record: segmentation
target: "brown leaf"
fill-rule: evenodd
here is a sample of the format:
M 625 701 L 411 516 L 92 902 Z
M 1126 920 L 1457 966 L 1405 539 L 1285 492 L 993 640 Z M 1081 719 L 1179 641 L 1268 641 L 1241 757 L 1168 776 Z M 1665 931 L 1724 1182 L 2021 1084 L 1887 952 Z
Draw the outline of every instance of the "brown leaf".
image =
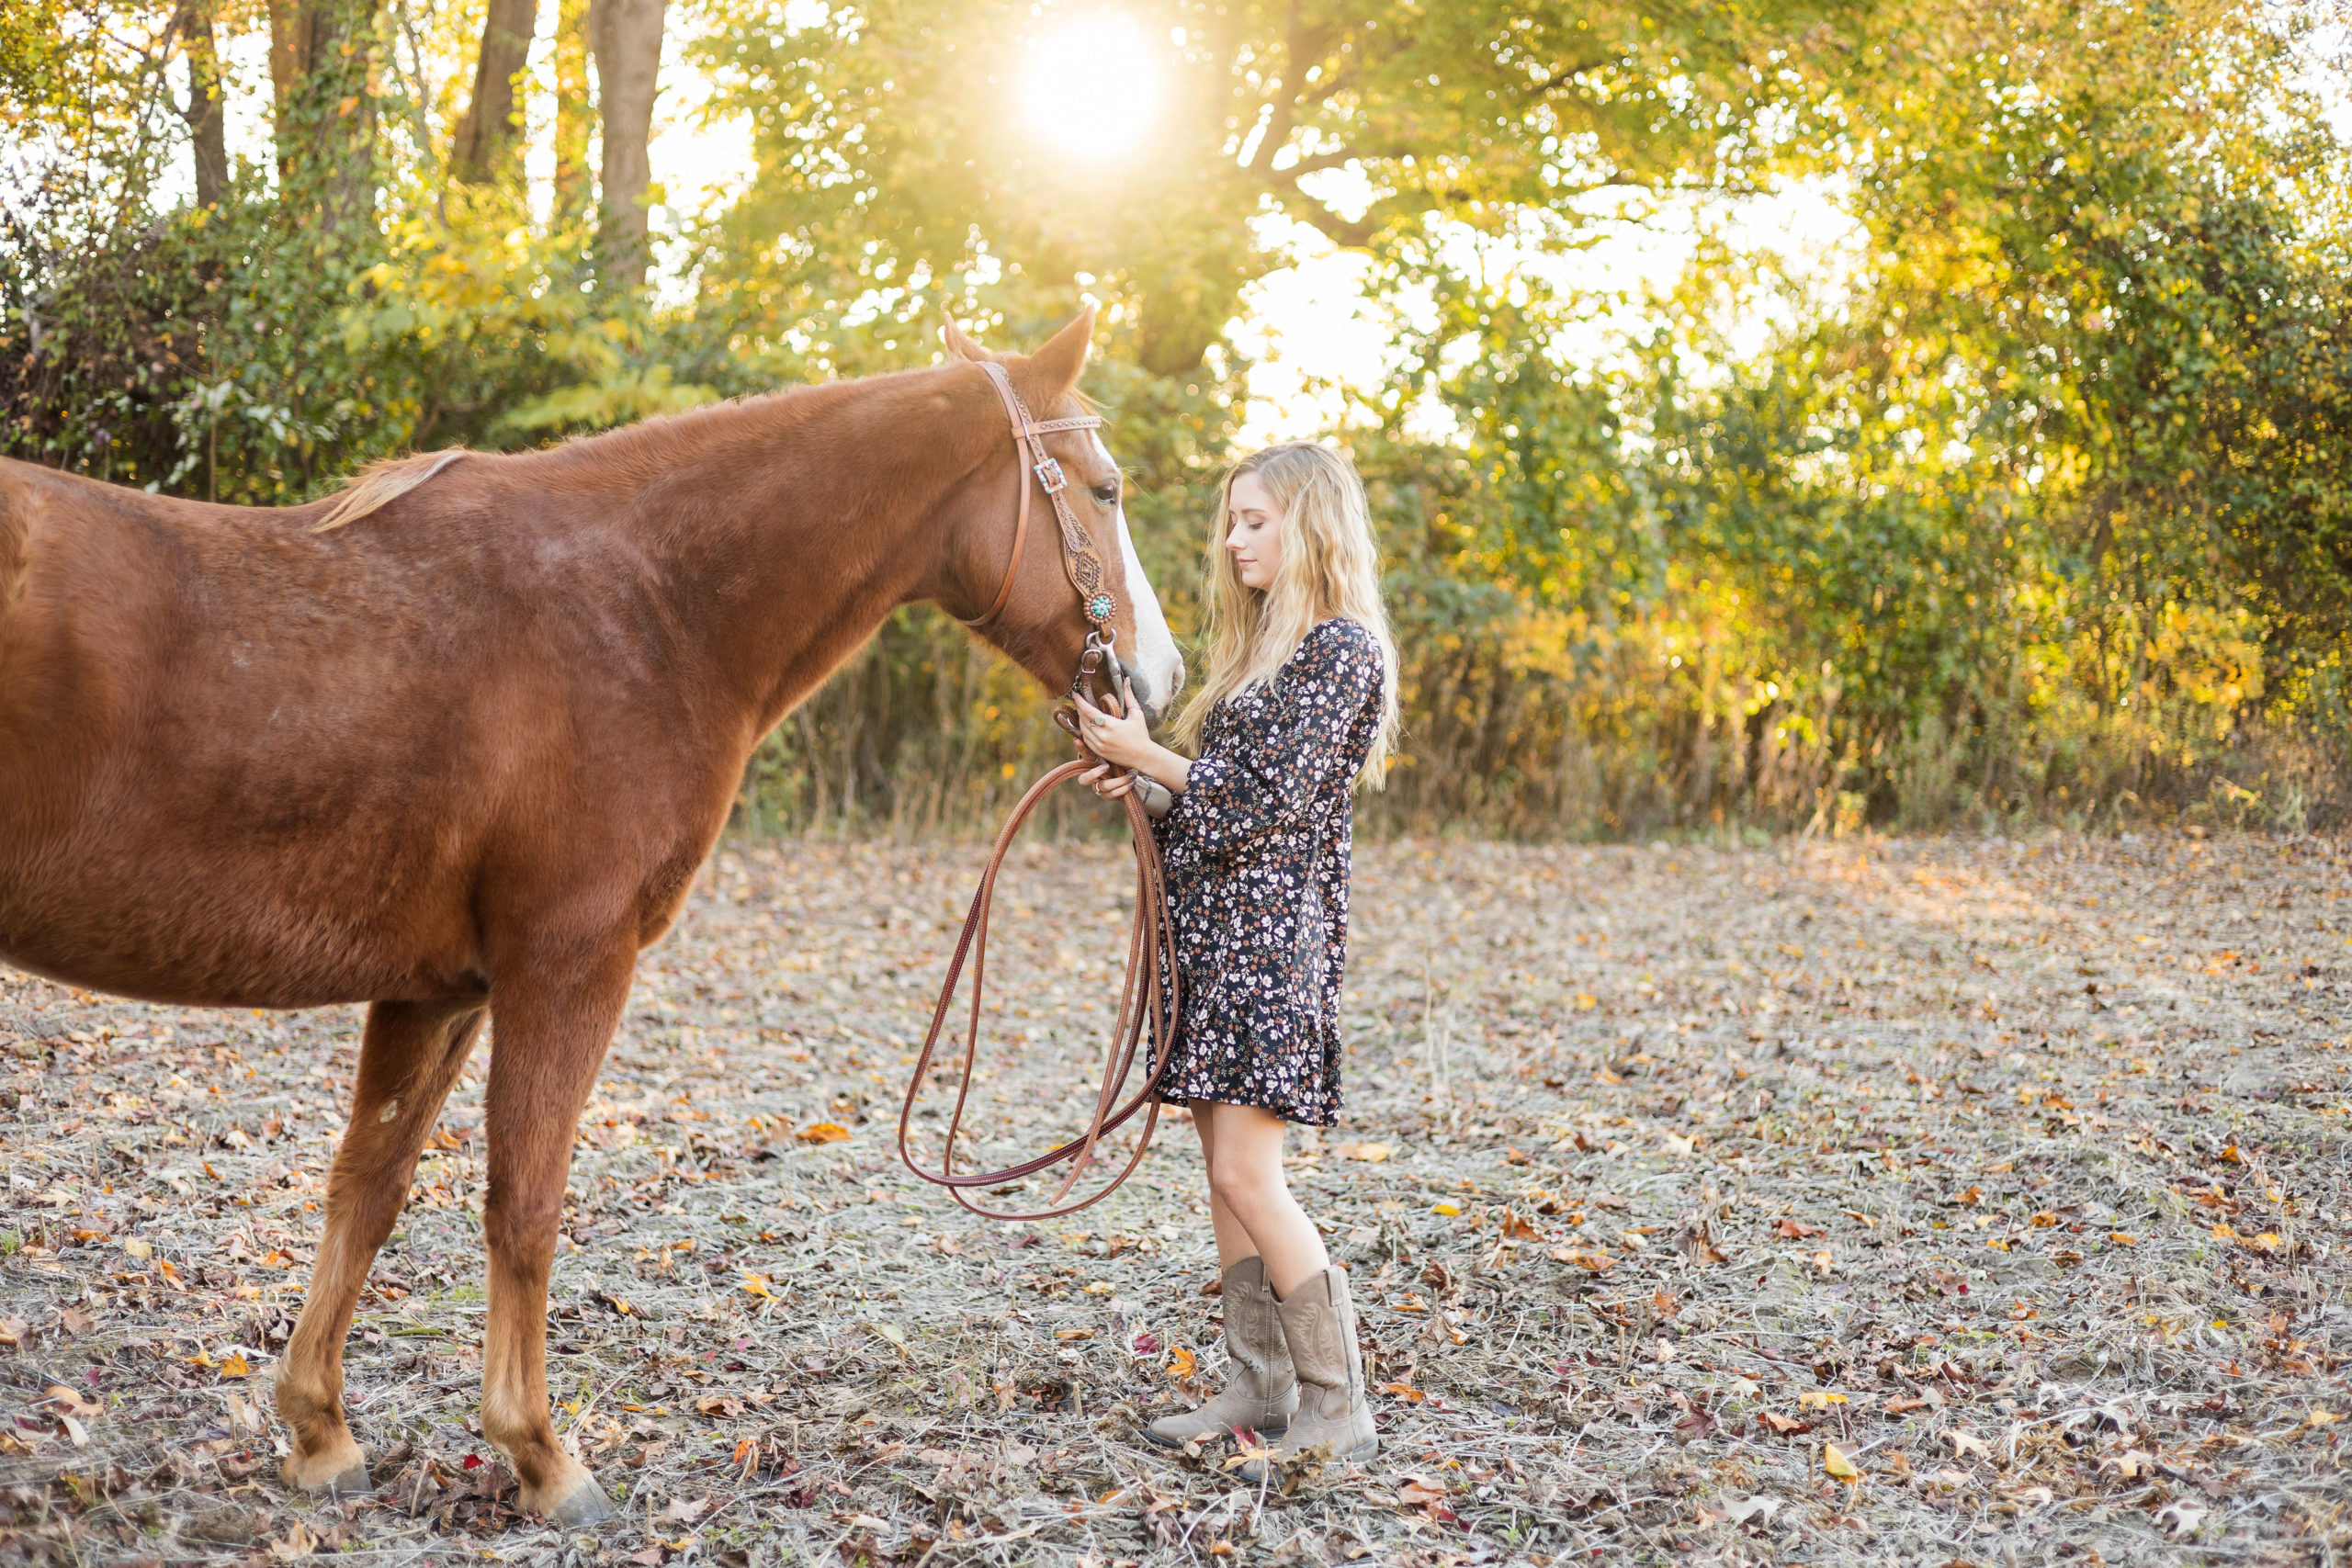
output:
M 1810 1431 L 1810 1427 L 1805 1422 L 1768 1410 L 1758 1412 L 1758 1420 L 1777 1435 L 1784 1436 Z
M 1398 1499 L 1408 1506 L 1417 1506 L 1442 1501 L 1448 1495 L 1445 1486 L 1414 1477 L 1406 1480 L 1397 1489 Z
M 1822 1227 L 1807 1224 L 1792 1218 L 1781 1218 L 1774 1227 L 1775 1234 L 1783 1238 L 1799 1239 L 1826 1234 Z

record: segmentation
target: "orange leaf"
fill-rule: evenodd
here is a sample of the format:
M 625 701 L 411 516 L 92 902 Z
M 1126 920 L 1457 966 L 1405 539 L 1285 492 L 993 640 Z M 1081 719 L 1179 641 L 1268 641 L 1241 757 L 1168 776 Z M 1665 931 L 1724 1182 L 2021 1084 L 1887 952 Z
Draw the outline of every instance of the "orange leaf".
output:
M 1776 1235 L 1790 1239 L 1799 1239 L 1826 1234 L 1822 1227 L 1810 1225 L 1792 1218 L 1782 1218 L 1774 1227 Z
M 1166 1369 L 1167 1374 L 1171 1380 L 1182 1381 L 1193 1376 L 1196 1370 L 1196 1358 L 1193 1349 L 1182 1345 L 1170 1347 L 1169 1363 Z
M 1784 1436 L 1810 1430 L 1806 1423 L 1769 1411 L 1758 1412 L 1758 1420 L 1776 1434 Z
M 1376 1384 L 1379 1391 L 1414 1404 L 1422 1403 L 1427 1397 L 1426 1393 L 1400 1382 Z
M 800 1131 L 795 1136 L 800 1141 L 815 1145 L 850 1140 L 852 1134 L 846 1129 L 832 1122 L 819 1122 Z

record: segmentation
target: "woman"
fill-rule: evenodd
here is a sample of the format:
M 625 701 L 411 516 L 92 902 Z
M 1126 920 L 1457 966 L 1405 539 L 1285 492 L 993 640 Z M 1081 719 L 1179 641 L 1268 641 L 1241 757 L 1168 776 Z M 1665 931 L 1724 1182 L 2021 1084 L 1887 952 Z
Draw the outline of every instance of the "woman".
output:
M 1353 788 L 1380 781 L 1396 724 L 1396 668 L 1363 486 L 1346 457 L 1304 442 L 1273 446 L 1242 461 L 1227 477 L 1208 552 L 1209 671 L 1175 728 L 1195 761 L 1153 742 L 1133 701 L 1104 710 L 1080 700 L 1087 744 L 1103 764 L 1084 775 L 1102 795 L 1116 798 L 1143 779 L 1148 804 L 1172 794 L 1159 822 L 1176 936 L 1183 1015 L 1160 1098 L 1190 1106 L 1207 1168 L 1231 1372 L 1226 1388 L 1197 1411 L 1152 1422 L 1148 1434 L 1166 1447 L 1240 1429 L 1270 1439 L 1274 1462 L 1307 1454 L 1357 1461 L 1378 1451 L 1347 1282 L 1288 1187 L 1282 1162 L 1285 1122 L 1331 1126 L 1341 1105 L 1337 1010 L 1344 953 Z

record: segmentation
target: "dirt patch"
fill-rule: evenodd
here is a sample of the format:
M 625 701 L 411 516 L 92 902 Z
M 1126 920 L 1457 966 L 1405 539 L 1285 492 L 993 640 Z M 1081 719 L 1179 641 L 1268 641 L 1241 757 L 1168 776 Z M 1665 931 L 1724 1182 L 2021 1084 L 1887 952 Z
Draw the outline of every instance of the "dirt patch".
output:
M 2330 842 L 1949 841 L 1744 851 L 1390 845 L 1359 854 L 1349 1125 L 1305 1144 L 1297 1178 L 1357 1284 L 1386 1451 L 1364 1472 L 1261 1495 L 1201 1457 L 1158 1455 L 1135 1427 L 1216 1373 L 1214 1268 L 1188 1128 L 1170 1127 L 1136 1179 L 1103 1207 L 1046 1227 L 976 1222 L 896 1165 L 888 1126 L 977 857 L 969 851 L 732 842 L 716 858 L 680 933 L 650 955 L 579 1141 L 554 1287 L 550 1364 L 560 1422 L 624 1509 L 600 1530 L 562 1533 L 512 1511 L 513 1483 L 478 1432 L 481 1062 L 453 1100 L 350 1342 L 349 1402 L 379 1491 L 337 1506 L 296 1500 L 280 1486 L 266 1376 L 299 1305 L 355 1046 L 355 1010 L 279 1017 L 121 1005 L 0 971 L 7 1205 L 0 1244 L 0 1552 L 66 1562 L 276 1560 L 326 1550 L 382 1561 L 964 1562 L 1597 1561 L 2336 1562 L 2352 1547 L 2342 1461 L 2352 1326 L 2341 1237 L 2351 1200 L 2344 855 Z M 1123 950 L 1118 855 L 1081 846 L 1023 854 L 1005 898 L 980 1154 L 1026 1152 L 1074 1122 Z

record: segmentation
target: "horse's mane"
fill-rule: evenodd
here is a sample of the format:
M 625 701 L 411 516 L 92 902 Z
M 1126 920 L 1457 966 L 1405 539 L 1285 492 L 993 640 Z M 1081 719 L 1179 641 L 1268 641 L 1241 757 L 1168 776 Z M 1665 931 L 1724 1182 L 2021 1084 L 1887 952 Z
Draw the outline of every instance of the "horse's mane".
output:
M 472 454 L 469 449 L 460 447 L 379 460 L 367 466 L 340 493 L 324 517 L 311 530 L 315 533 L 326 533 L 367 515 L 428 480 L 457 461 Z

